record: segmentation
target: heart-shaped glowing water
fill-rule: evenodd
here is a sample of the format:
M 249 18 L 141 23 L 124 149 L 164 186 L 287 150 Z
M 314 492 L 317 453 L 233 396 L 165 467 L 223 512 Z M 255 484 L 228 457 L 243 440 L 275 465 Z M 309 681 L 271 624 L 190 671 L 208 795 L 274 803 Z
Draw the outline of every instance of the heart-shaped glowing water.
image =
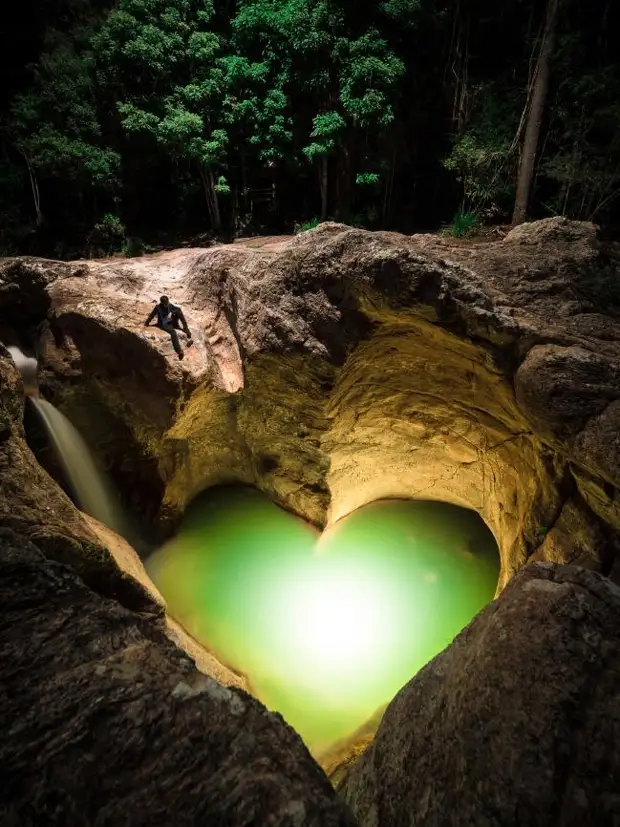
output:
M 192 508 L 178 537 L 150 558 L 148 570 L 167 601 L 171 613 L 225 662 L 247 673 L 257 696 L 268 706 L 280 712 L 316 752 L 360 726 L 456 635 L 494 595 L 498 573 L 497 547 L 491 534 L 475 513 L 436 502 L 378 501 L 348 516 L 321 536 L 252 488 L 219 488 L 205 494 Z

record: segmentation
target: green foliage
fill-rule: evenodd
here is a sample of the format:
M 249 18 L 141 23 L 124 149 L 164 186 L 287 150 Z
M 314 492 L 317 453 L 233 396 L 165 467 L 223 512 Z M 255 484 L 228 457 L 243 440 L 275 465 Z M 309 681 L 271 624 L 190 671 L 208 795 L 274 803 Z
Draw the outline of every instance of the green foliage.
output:
M 94 225 L 89 235 L 88 242 L 89 249 L 92 256 L 108 255 L 115 252 L 119 252 L 123 250 L 125 246 L 125 226 L 121 220 L 117 215 L 106 213 L 101 220 Z
M 550 212 L 572 215 L 583 220 L 598 220 L 602 210 L 620 196 L 620 101 L 609 97 L 609 89 L 620 89 L 620 69 L 615 65 L 598 71 L 577 76 L 570 74 L 567 65 L 565 78 L 559 86 L 549 128 L 547 152 L 541 164 L 541 174 L 555 184 L 553 195 L 546 201 Z M 564 50 L 570 50 L 571 40 L 562 43 Z
M 416 17 L 420 12 L 422 8 L 422 0 L 385 0 L 380 5 L 381 10 L 387 15 L 402 24 L 407 25 L 412 25 L 415 21 Z
M 519 155 L 544 5 L 466 0 L 456 5 L 422 0 L 388 0 L 362 5 L 343 0 L 241 0 L 227 4 L 204 0 L 56 0 L 45 18 L 33 22 L 33 31 L 45 31 L 44 43 L 27 77 L 7 92 L 11 103 L 0 123 L 0 248 L 5 251 L 79 256 L 87 243 L 101 253 L 139 254 L 151 242 L 161 246 L 184 236 L 278 231 L 290 225 L 291 215 L 320 215 L 371 228 L 390 226 L 406 231 L 439 225 L 460 209 L 447 231 L 461 237 L 475 231 L 471 216 L 482 222 L 511 216 Z M 608 0 L 593 0 L 587 11 L 575 0 L 564 0 L 530 207 L 531 218 L 556 213 L 597 221 L 620 222 L 620 76 L 612 33 L 618 26 L 619 10 Z
M 451 154 L 443 160 L 444 168 L 454 173 L 463 188 L 463 202 L 466 210 L 484 214 L 489 218 L 509 212 L 514 199 L 517 159 L 517 146 L 514 140 L 518 125 L 518 110 L 510 104 L 505 91 L 492 85 L 481 86 L 476 90 L 472 107 L 472 117 L 466 129 L 455 138 Z
M 143 240 L 135 236 L 129 236 L 125 239 L 122 249 L 123 256 L 132 257 L 138 257 L 143 255 L 144 253 L 152 251 L 152 248 L 145 244 Z
M 213 9 L 207 2 L 199 11 L 191 0 L 175 0 L 171 3 L 163 0 L 121 0 L 93 39 L 100 78 L 110 87 L 116 87 L 120 95 L 117 104 L 123 125 L 128 132 L 146 132 L 169 151 L 178 155 L 207 165 L 221 163 L 228 138 L 223 125 L 214 125 L 222 105 L 221 87 L 224 74 L 218 60 L 222 45 L 221 38 L 204 28 L 211 20 Z M 136 78 L 145 78 L 141 84 Z
M 442 235 L 458 238 L 464 238 L 475 234 L 479 229 L 479 220 L 474 214 L 467 212 L 457 212 L 454 217 L 452 223 L 442 230 Z
M 315 139 L 312 143 L 304 147 L 302 151 L 311 161 L 328 154 L 336 148 L 339 133 L 345 129 L 346 123 L 343 117 L 336 111 L 316 115 L 313 121 L 313 127 L 310 137 Z
M 298 231 L 301 232 L 305 232 L 313 229 L 318 226 L 320 222 L 318 218 L 316 217 L 312 219 L 301 224 Z
M 119 186 L 120 154 L 105 143 L 100 125 L 92 74 L 92 55 L 88 47 L 89 29 L 80 27 L 70 39 L 52 28 L 46 33 L 44 49 L 30 88 L 14 99 L 2 131 L 23 162 L 21 173 L 29 182 L 36 209 L 41 221 L 48 208 L 42 193 L 47 181 L 57 181 L 78 187 L 83 195 L 87 190 L 111 193 Z
M 365 172 L 357 173 L 356 179 L 356 183 L 358 186 L 367 187 L 374 186 L 378 184 L 380 180 L 380 176 L 376 173 Z
M 226 180 L 225 176 L 220 176 L 214 188 L 216 192 L 221 195 L 229 195 L 231 191 L 229 186 Z
M 254 83 L 254 95 L 244 108 L 253 118 L 254 144 L 262 148 L 262 157 L 294 163 L 303 158 L 312 163 L 338 156 L 363 135 L 367 142 L 370 135 L 380 137 L 393 124 L 395 100 L 399 83 L 405 72 L 405 66 L 376 26 L 364 26 L 357 33 L 358 17 L 355 12 L 332 0 L 247 0 L 239 9 L 232 26 L 235 46 L 260 57 L 260 63 L 250 64 L 265 86 Z M 314 113 L 304 105 L 295 129 L 290 116 L 291 108 L 305 103 L 309 94 L 313 97 Z M 266 133 L 263 112 L 271 110 L 270 117 L 275 129 Z
M 150 136 L 165 152 L 181 161 L 192 163 L 204 181 L 206 198 L 211 220 L 219 228 L 220 218 L 218 196 L 230 192 L 224 176 L 229 140 L 225 98 L 226 64 L 222 63 L 224 43 L 222 37 L 211 29 L 214 13 L 213 3 L 188 0 L 120 0 L 92 41 L 97 57 L 96 65 L 100 79 L 110 88 L 116 90 L 117 106 L 124 129 L 129 133 L 141 133 Z
M 392 98 L 396 85 L 405 72 L 405 64 L 390 49 L 386 40 L 380 36 L 379 30 L 373 28 L 354 40 L 343 40 L 336 47 L 343 62 L 340 84 L 340 98 L 345 110 L 359 126 L 366 127 L 377 125 L 382 128 L 388 127 L 394 119 L 394 108 Z

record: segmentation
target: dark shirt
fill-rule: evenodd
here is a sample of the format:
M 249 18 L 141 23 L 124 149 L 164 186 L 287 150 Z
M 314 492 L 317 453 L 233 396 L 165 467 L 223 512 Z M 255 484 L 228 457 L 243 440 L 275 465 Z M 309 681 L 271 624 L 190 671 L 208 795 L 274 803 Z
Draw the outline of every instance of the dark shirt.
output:
M 147 319 L 147 324 L 151 322 L 156 315 L 158 316 L 158 324 L 162 326 L 172 321 L 173 316 L 180 313 L 180 308 L 170 303 L 164 308 L 159 302 L 149 315 Z

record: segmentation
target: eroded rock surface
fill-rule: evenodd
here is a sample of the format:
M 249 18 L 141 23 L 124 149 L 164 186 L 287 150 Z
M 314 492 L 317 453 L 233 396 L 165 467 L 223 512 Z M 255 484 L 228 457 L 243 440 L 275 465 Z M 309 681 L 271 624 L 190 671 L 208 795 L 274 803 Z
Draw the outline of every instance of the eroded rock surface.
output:
M 118 566 L 108 548 L 98 540 L 97 536 L 71 501 L 41 467 L 26 444 L 22 425 L 24 398 L 19 374 L 8 354 L 0 346 L 0 526 L 13 529 L 34 542 L 51 558 L 71 565 L 87 583 L 101 593 L 113 597 L 128 607 L 141 611 L 157 613 L 161 611 L 146 590 L 131 576 Z
M 362 827 L 438 827 L 449 824 L 464 827 L 611 827 L 620 821 L 620 707 L 617 702 L 617 688 L 620 677 L 620 589 L 605 577 L 578 567 L 531 564 L 517 574 L 497 600 L 485 609 L 445 651 L 432 660 L 390 703 L 372 745 L 364 751 L 338 785 Z
M 40 356 L 42 388 L 84 434 L 136 510 L 170 529 L 195 495 L 208 486 L 229 482 L 255 485 L 278 503 L 322 527 L 363 505 L 382 498 L 439 499 L 476 510 L 493 530 L 501 551 L 500 591 L 528 561 L 576 562 L 585 569 L 527 567 L 453 645 L 420 674 L 390 705 L 374 743 L 375 720 L 324 758 L 365 825 L 607 825 L 618 819 L 615 698 L 619 594 L 587 567 L 620 578 L 620 314 L 617 257 L 601 244 L 592 225 L 551 219 L 517 228 L 502 240 L 486 244 L 460 243 L 437 237 L 371 233 L 329 223 L 293 239 L 174 251 L 133 259 L 64 263 L 30 259 L 0 260 L 0 312 L 14 327 L 0 330 L 2 341 L 29 334 Z M 164 804 L 191 801 L 187 818 L 198 817 L 204 799 L 224 824 L 251 824 L 263 810 L 244 810 L 242 800 L 263 801 L 275 824 L 344 824 L 336 804 L 291 806 L 274 792 L 292 759 L 294 779 L 305 777 L 304 760 L 279 753 L 282 733 L 254 701 L 244 701 L 249 730 L 232 730 L 241 763 L 253 760 L 245 789 L 225 786 L 238 768 L 220 748 L 220 722 L 211 720 L 202 743 L 202 720 L 194 705 L 165 707 L 183 743 L 171 745 L 150 711 L 159 683 L 186 696 L 191 665 L 171 639 L 195 656 L 198 667 L 233 685 L 241 676 L 213 671 L 211 659 L 166 618 L 159 597 L 141 577 L 141 561 L 78 512 L 38 465 L 23 439 L 21 390 L 17 374 L 0 352 L 0 521 L 36 542 L 49 561 L 9 550 L 10 569 L 29 572 L 41 601 L 51 577 L 68 602 L 46 601 L 50 644 L 64 635 L 75 649 L 65 670 L 89 699 L 101 687 L 120 703 L 105 715 L 126 715 L 119 727 L 129 727 L 128 760 L 138 774 L 139 792 L 122 786 L 127 814 L 149 787 L 153 743 L 164 745 L 173 779 Z M 196 342 L 179 363 L 165 333 L 142 325 L 155 300 L 163 292 L 183 306 Z M 100 824 L 114 823 L 116 799 L 104 785 L 120 771 L 108 755 L 92 794 L 106 793 Z M 23 740 L 26 759 L 57 755 L 32 724 Z M 54 785 L 26 773 L 29 797 L 49 817 L 48 792 Z M 212 712 L 220 713 L 224 690 L 198 676 Z M 72 601 L 93 618 L 82 637 L 70 623 Z M 41 635 L 27 599 L 19 605 L 30 635 Z M 203 762 L 222 761 L 209 777 L 197 775 L 194 743 Z M 77 716 L 78 755 L 88 755 L 85 718 Z M 49 707 L 59 720 L 81 708 L 67 676 L 73 707 Z M 70 766 L 71 746 L 62 736 L 60 769 Z M 75 792 L 75 802 L 94 808 L 89 792 Z M 111 750 L 114 728 L 96 735 Z M 71 565 L 87 586 L 62 569 L 53 560 Z M 156 808 L 147 824 L 168 823 Z M 220 808 L 229 805 L 239 821 L 225 819 Z M 4 755 L 20 758 L 14 739 Z M 191 772 L 173 775 L 183 760 Z M 94 660 L 105 672 L 91 674 Z
M 0 823 L 6 827 L 28 827 L 32 825 L 138 827 L 205 825 L 296 827 L 353 827 L 353 820 L 296 734 L 246 693 L 224 687 L 196 670 L 191 660 L 171 643 L 153 621 L 89 590 L 70 567 L 47 560 L 35 546 L 6 529 L 0 529 L 0 765 Z
M 145 515 L 174 523 L 194 495 L 208 486 L 225 482 L 252 483 L 287 508 L 322 526 L 375 499 L 393 497 L 443 500 L 477 510 L 497 536 L 502 556 L 501 585 L 530 558 L 572 562 L 610 572 L 620 524 L 618 485 L 620 478 L 620 317 L 608 299 L 605 286 L 618 279 L 617 262 L 598 242 L 593 225 L 551 219 L 519 227 L 497 242 L 469 245 L 435 237 L 372 233 L 329 223 L 294 238 L 255 247 L 245 244 L 174 251 L 141 258 L 60 264 L 24 259 L 0 263 L 1 301 L 14 299 L 11 283 L 22 283 L 49 306 L 48 322 L 40 341 L 44 389 L 84 433 L 126 493 L 139 492 L 133 506 Z M 196 341 L 180 364 L 165 333 L 141 324 L 162 291 L 183 306 Z M 577 524 L 579 544 L 566 542 Z
M 70 565 L 89 587 L 99 594 L 117 601 L 124 607 L 150 617 L 179 645 L 195 659 L 200 669 L 225 684 L 247 688 L 247 680 L 221 664 L 165 613 L 164 602 L 145 572 L 142 562 L 132 548 L 112 531 L 77 510 L 69 498 L 38 463 L 26 442 L 22 422 L 25 401 L 19 373 L 8 355 L 0 345 L 0 527 L 12 529 L 33 542 L 51 559 Z

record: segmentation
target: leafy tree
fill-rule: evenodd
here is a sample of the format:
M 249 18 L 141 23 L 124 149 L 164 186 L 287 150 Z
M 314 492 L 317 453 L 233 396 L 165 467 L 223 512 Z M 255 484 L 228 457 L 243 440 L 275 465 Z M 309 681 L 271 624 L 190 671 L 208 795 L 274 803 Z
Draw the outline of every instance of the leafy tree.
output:
M 16 97 L 2 126 L 9 145 L 20 160 L 27 177 L 35 225 L 41 228 L 46 214 L 54 213 L 62 192 L 71 191 L 76 197 L 72 209 L 91 212 L 90 204 L 101 193 L 104 204 L 109 201 L 118 184 L 119 154 L 103 140 L 92 73 L 92 56 L 88 48 L 89 26 L 81 23 L 73 31 L 71 37 L 54 29 L 49 30 L 44 42 L 44 50 L 37 65 L 32 68 L 33 82 L 29 89 Z
M 223 113 L 225 72 L 222 37 L 211 29 L 215 14 L 212 0 L 121 0 L 93 39 L 100 82 L 114 89 L 123 126 L 130 133 L 148 132 L 169 154 L 191 162 L 201 179 L 211 224 L 218 233 L 222 227 L 220 196 L 228 193 L 225 171 L 229 138 Z
M 336 177 L 335 213 L 343 213 L 349 189 L 356 174 L 354 158 L 362 141 L 368 142 L 371 133 L 382 134 L 394 119 L 393 99 L 397 84 L 405 70 L 404 64 L 394 53 L 375 27 L 368 27 L 359 32 L 355 21 L 356 11 L 331 0 L 250 0 L 241 6 L 232 24 L 238 46 L 263 54 L 267 64 L 266 75 L 275 81 L 282 112 L 294 110 L 299 116 L 293 155 L 296 159 L 305 158 L 317 168 L 321 201 L 321 218 L 326 218 L 329 209 L 330 161 L 334 160 L 340 166 L 340 175 Z M 268 102 L 270 92 L 265 89 L 263 101 Z
M 558 213 L 620 225 L 620 74 L 615 54 L 620 7 L 611 0 L 533 0 L 458 0 L 385 0 L 361 5 L 350 0 L 53 0 L 46 0 L 26 28 L 26 52 L 37 58 L 28 72 L 16 71 L 8 51 L 0 56 L 0 68 L 11 72 L 0 88 L 7 115 L 0 121 L 0 243 L 5 250 L 69 256 L 131 244 L 137 250 L 204 232 L 289 231 L 295 223 L 331 216 L 362 226 L 385 226 L 400 230 L 435 229 L 450 222 L 457 233 L 466 216 L 468 234 L 484 221 L 510 220 L 517 199 L 516 220 Z M 551 11 L 556 39 L 542 36 Z
M 229 53 L 223 60 L 226 93 L 223 104 L 224 116 L 231 138 L 230 166 L 237 169 L 236 188 L 240 195 L 244 214 L 249 217 L 250 180 L 257 178 L 260 170 L 266 169 L 272 172 L 280 165 L 290 160 L 293 135 L 293 126 L 288 97 L 284 88 L 285 75 L 279 63 L 273 63 L 260 57 L 256 61 L 238 54 L 236 50 L 240 48 L 233 35 Z M 234 207 L 238 209 L 238 198 Z
M 445 168 L 453 172 L 462 186 L 462 209 L 488 220 L 508 214 L 514 203 L 517 160 L 518 105 L 509 89 L 498 83 L 481 85 L 469 91 L 470 120 L 455 139 L 451 153 L 444 161 Z

